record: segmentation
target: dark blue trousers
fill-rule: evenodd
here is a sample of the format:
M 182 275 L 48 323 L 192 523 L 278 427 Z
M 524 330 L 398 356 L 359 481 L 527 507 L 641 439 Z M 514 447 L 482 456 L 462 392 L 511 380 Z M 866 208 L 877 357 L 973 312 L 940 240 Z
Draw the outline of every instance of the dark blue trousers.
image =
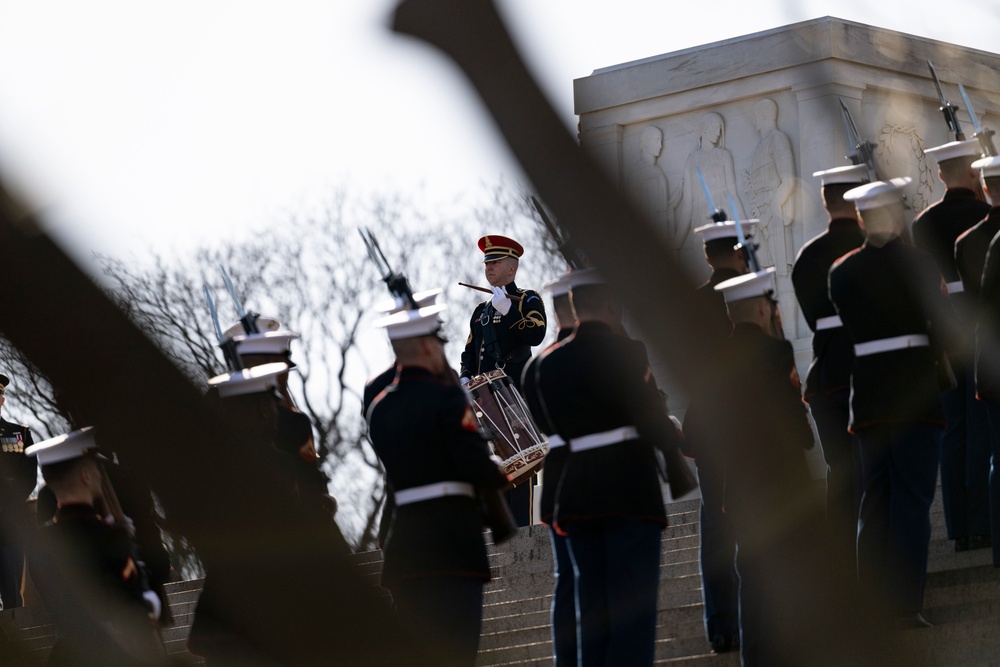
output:
M 521 527 L 531 525 L 532 495 L 532 489 L 537 477 L 533 474 L 530 479 L 504 493 L 505 498 L 517 525 Z
M 848 430 L 850 411 L 850 388 L 836 392 L 812 397 L 809 401 L 810 411 L 817 428 L 825 459 L 828 466 L 826 508 L 831 538 L 839 551 L 856 559 L 856 547 L 858 520 L 862 492 L 861 462 L 854 440 Z
M 998 467 L 1000 463 L 1000 405 L 985 403 L 990 425 L 991 437 L 991 458 L 989 478 L 990 507 L 991 511 L 991 533 L 994 537 L 992 546 L 993 554 L 993 563 L 994 567 L 1000 567 L 1000 471 Z
M 22 607 L 21 588 L 24 567 L 24 549 L 19 545 L 4 543 L 0 537 L 0 601 L 4 610 Z
M 574 570 L 567 537 L 559 535 L 554 529 L 549 529 L 553 551 L 553 560 L 555 567 L 554 597 L 551 607 L 552 636 L 555 667 L 575 667 L 578 661 L 577 612 Z
M 700 519 L 700 557 L 706 636 L 709 641 L 720 635 L 728 639 L 738 634 L 739 584 L 735 565 L 736 541 L 731 517 L 724 512 L 724 498 L 725 476 L 723 464 L 713 454 L 700 452 L 696 458 L 701 496 Z
M 426 641 L 428 647 L 440 660 L 438 664 L 451 666 L 474 665 L 479 643 L 482 613 L 484 580 L 478 578 L 439 576 L 413 579 L 395 583 L 391 590 L 394 603 L 401 622 L 413 635 Z
M 955 368 L 957 387 L 941 396 L 947 422 L 942 442 L 940 461 L 942 498 L 949 540 L 963 539 L 974 535 L 985 536 L 990 534 L 989 478 L 990 443 L 988 418 L 984 404 L 975 399 L 974 377 L 964 369 Z
M 618 518 L 575 520 L 568 526 L 570 551 L 576 576 L 578 599 L 578 635 L 580 639 L 579 667 L 646 667 L 653 664 L 655 647 L 659 574 L 663 527 L 659 522 Z
M 940 427 L 917 423 L 881 425 L 863 429 L 856 434 L 863 470 L 863 491 L 858 534 L 858 562 L 859 578 L 865 589 L 884 592 L 892 610 L 901 616 L 920 613 L 923 603 L 931 528 L 929 512 L 936 486 L 939 450 L 942 431 Z

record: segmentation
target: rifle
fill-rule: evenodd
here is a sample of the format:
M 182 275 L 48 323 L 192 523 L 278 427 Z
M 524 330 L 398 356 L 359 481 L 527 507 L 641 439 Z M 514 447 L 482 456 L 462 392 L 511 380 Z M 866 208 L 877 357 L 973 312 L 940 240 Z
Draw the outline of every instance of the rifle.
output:
M 956 141 L 960 141 L 965 140 L 965 136 L 961 129 L 957 116 L 958 107 L 945 99 L 941 85 L 932 62 L 928 58 L 927 63 L 935 85 L 940 105 L 940 110 L 943 114 L 950 131 L 953 134 Z
M 873 182 L 880 179 L 874 158 L 874 144 L 866 138 L 862 137 L 858 131 L 850 111 L 842 97 L 838 97 L 843 121 L 845 126 L 845 132 L 849 145 L 853 147 L 853 151 L 846 156 L 855 166 L 863 163 L 867 165 L 869 174 L 869 180 Z
M 959 83 L 959 90 L 970 116 L 974 131 L 973 137 L 978 139 L 983 150 L 983 157 L 991 157 L 997 155 L 996 149 L 991 138 L 996 133 L 992 129 L 981 126 L 976 115 L 970 99 L 963 85 Z
M 136 528 L 134 522 L 124 513 L 116 492 L 103 462 L 98 460 L 98 466 L 101 477 L 101 495 L 104 511 L 114 519 L 114 525 L 126 531 L 128 535 L 131 555 L 138 569 L 142 587 L 144 592 L 150 591 L 156 595 L 160 602 L 160 608 L 154 617 L 151 610 L 150 617 L 159 624 L 164 626 L 172 624 L 174 620 L 168 602 L 166 590 L 162 583 L 154 584 L 150 581 L 150 574 L 146 564 L 142 561 L 136 541 Z
M 221 329 L 217 311 L 209 288 L 206 283 L 203 287 L 206 300 L 212 319 L 217 338 L 219 342 L 219 346 L 222 350 L 227 367 L 232 371 L 237 371 L 243 368 L 242 362 L 236 351 L 236 342 L 232 339 L 226 339 Z
M 558 248 L 571 270 L 587 268 L 588 262 L 585 255 L 576 245 L 572 243 L 567 234 L 555 224 L 548 215 L 539 200 L 533 194 L 530 199 L 533 206 L 539 215 L 543 224 L 556 242 Z
M 756 273 L 761 269 L 760 264 L 756 256 L 756 246 L 752 243 L 748 243 L 743 233 L 741 221 L 735 220 L 735 226 L 738 242 L 737 248 L 742 250 L 746 258 L 748 267 L 751 272 Z M 732 209 L 735 210 L 735 203 L 732 198 L 732 194 L 728 194 L 729 199 L 729 203 Z
M 392 295 L 396 300 L 398 306 L 403 306 L 409 309 L 418 309 L 419 305 L 414 297 L 413 292 L 406 277 L 401 273 L 393 271 L 379 245 L 373 233 L 369 228 L 359 230 L 370 258 L 373 262 Z

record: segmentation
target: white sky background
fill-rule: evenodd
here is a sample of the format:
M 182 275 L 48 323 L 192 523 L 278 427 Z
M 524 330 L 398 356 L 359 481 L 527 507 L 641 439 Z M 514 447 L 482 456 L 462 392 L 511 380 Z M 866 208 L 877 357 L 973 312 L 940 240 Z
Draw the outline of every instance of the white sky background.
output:
M 387 26 L 394 0 L 183 1 L 175 2 L 0 0 L 0 168 L 42 207 L 53 231 L 80 260 L 95 252 L 123 255 L 149 248 L 182 251 L 265 225 L 318 191 L 343 184 L 361 191 L 423 191 L 446 201 L 479 184 L 522 178 L 480 104 L 456 68 L 421 42 L 392 34 Z M 570 129 L 577 124 L 572 111 L 572 81 L 595 69 L 827 15 L 996 52 L 1000 10 L 990 2 L 955 0 L 947 5 L 897 0 L 720 2 L 684 5 L 663 0 L 496 0 L 533 70 Z

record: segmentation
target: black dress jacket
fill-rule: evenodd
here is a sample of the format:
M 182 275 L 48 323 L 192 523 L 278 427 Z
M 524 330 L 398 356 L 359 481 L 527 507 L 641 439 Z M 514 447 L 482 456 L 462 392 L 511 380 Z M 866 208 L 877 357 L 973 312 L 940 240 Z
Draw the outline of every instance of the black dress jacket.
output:
M 801 249 L 794 263 L 791 275 L 792 284 L 803 315 L 813 334 L 813 358 L 805 377 L 804 395 L 807 401 L 813 396 L 831 393 L 848 388 L 850 381 L 850 370 L 854 355 L 851 340 L 842 326 L 817 329 L 817 321 L 838 314 L 829 298 L 828 277 L 830 268 L 837 259 L 862 245 L 865 238 L 856 218 L 841 218 L 830 221 L 828 229 L 805 244 Z
M 549 420 L 546 410 L 542 406 L 537 391 L 540 363 L 543 356 L 574 333 L 572 328 L 564 328 L 559 330 L 556 341 L 529 361 L 523 373 L 521 385 L 521 392 L 536 425 L 549 439 L 556 434 L 556 430 Z M 551 526 L 555 508 L 555 499 L 559 481 L 570 449 L 564 444 L 557 447 L 551 447 L 545 458 L 544 465 L 544 481 L 542 485 L 540 504 L 540 516 L 543 523 Z
M 830 296 L 854 345 L 904 336 L 927 336 L 930 344 L 914 346 L 855 357 L 852 367 L 851 432 L 883 423 L 927 422 L 943 426 L 945 422 L 939 396 L 943 389 L 949 388 L 942 378 L 943 365 L 947 363 L 941 353 L 953 349 L 961 334 L 957 316 L 943 289 L 941 275 L 931 257 L 896 238 L 880 247 L 869 242 L 834 263 L 830 273 Z
M 666 525 L 655 447 L 671 453 L 679 447 L 680 435 L 668 416 L 663 396 L 652 379 L 644 344 L 613 332 L 605 323 L 586 321 L 580 323 L 573 334 L 541 356 L 537 376 L 537 399 L 542 405 L 551 426 L 565 441 L 633 426 L 639 437 L 627 437 L 613 444 L 574 452 L 572 443 L 559 483 L 554 505 L 554 523 L 560 532 L 571 531 L 572 522 L 585 519 L 616 517 L 651 520 Z
M 402 366 L 393 382 L 375 400 L 370 410 L 369 428 L 372 444 L 385 469 L 389 484 L 394 492 L 449 481 L 470 483 L 475 487 L 502 488 L 508 481 L 499 469 L 480 430 L 465 392 L 459 384 L 441 381 L 422 368 Z M 383 584 L 390 588 L 395 581 L 419 577 L 460 576 L 489 580 L 490 572 L 483 538 L 484 518 L 480 503 L 476 498 L 454 495 L 396 506 L 384 549 Z
M 507 314 L 503 315 L 493 307 L 490 299 L 477 304 L 470 321 L 470 333 L 461 357 L 460 377 L 470 378 L 495 369 L 503 369 L 514 385 L 519 388 L 524 367 L 531 356 L 531 347 L 541 344 L 546 332 L 546 319 L 543 300 L 537 291 L 520 289 L 512 282 L 505 287 L 507 294 L 520 296 L 521 300 L 513 302 Z

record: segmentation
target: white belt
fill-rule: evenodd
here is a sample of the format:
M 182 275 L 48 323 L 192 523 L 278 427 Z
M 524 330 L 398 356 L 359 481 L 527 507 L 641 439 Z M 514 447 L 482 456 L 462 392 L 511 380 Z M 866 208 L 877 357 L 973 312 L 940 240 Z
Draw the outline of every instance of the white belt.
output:
M 570 441 L 571 450 L 575 452 L 598 448 L 638 438 L 638 432 L 634 426 L 627 426 L 603 432 L 589 434 L 578 438 L 572 438 Z
M 929 339 L 927 335 L 913 334 L 875 340 L 854 345 L 855 355 L 859 357 L 885 352 L 915 347 L 924 347 L 929 345 Z
M 561 447 L 566 445 L 566 441 L 561 437 L 558 434 L 546 435 L 548 445 L 550 449 Z
M 960 293 L 964 292 L 964 285 L 960 279 L 959 281 L 955 281 L 946 283 L 947 292 L 950 294 Z
M 472 484 L 465 482 L 448 481 L 405 489 L 394 492 L 396 505 L 404 505 L 447 496 L 459 496 L 476 497 Z
M 820 318 L 816 321 L 816 331 L 842 327 L 843 325 L 842 321 L 839 315 Z

